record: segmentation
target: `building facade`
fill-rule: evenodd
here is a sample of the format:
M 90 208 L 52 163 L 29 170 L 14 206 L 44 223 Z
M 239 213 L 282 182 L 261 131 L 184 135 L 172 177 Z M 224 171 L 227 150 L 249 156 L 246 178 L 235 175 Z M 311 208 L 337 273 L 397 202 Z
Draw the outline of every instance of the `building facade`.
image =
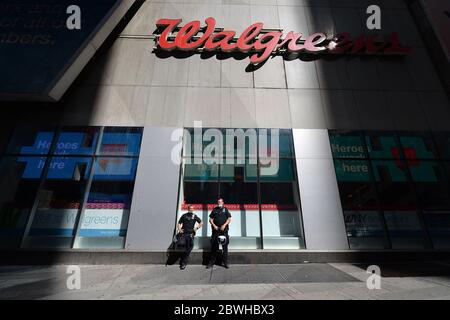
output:
M 114 249 L 126 251 L 165 251 L 171 242 L 177 218 L 192 203 L 199 217 L 206 222 L 210 211 L 218 198 L 223 198 L 233 217 L 230 229 L 230 249 L 255 250 L 450 250 L 450 90 L 413 14 L 408 1 L 309 0 L 189 0 L 147 1 L 136 4 L 137 12 L 125 16 L 123 25 L 103 44 L 59 102 L 1 101 L 0 228 L 0 246 L 9 249 Z M 182 19 L 180 26 L 198 19 L 204 27 L 207 17 L 214 17 L 218 27 L 240 33 L 255 22 L 263 22 L 264 29 L 300 32 L 306 35 L 320 32 L 330 36 L 347 32 L 355 39 L 363 33 L 368 37 L 378 33 L 383 40 L 395 32 L 403 46 L 412 48 L 405 55 L 359 54 L 290 56 L 286 54 L 274 54 L 261 66 L 253 67 L 247 54 L 158 50 L 155 40 L 158 36 L 156 22 L 160 19 Z M 229 163 L 204 156 L 213 141 L 226 150 L 226 140 L 232 141 L 233 161 Z M 366 9 L 371 3 L 381 6 L 381 30 L 368 30 Z M 196 248 L 207 249 L 210 228 L 206 223 L 196 239 Z M 202 140 L 194 140 L 196 129 Z M 189 152 L 198 148 L 201 156 Z

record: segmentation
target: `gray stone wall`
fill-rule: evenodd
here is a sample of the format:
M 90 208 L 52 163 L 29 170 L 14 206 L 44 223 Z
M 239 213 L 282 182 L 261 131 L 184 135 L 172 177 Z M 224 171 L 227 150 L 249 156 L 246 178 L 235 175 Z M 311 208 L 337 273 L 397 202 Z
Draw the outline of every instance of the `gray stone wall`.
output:
M 146 1 L 112 46 L 103 56 L 97 57 L 68 96 L 63 119 L 66 124 L 164 126 L 173 127 L 192 126 L 194 120 L 202 120 L 205 127 L 265 127 L 319 129 L 331 128 L 352 129 L 396 129 L 401 130 L 446 129 L 450 115 L 448 98 L 408 10 L 402 0 L 367 1 L 355 0 L 318 1 L 298 0 L 172 0 L 166 1 Z M 382 35 L 397 30 L 403 43 L 413 47 L 411 54 L 399 60 L 373 57 L 342 57 L 331 61 L 326 59 L 306 62 L 298 59 L 289 62 L 280 56 L 272 58 L 258 71 L 246 72 L 248 59 L 237 60 L 232 58 L 221 60 L 214 56 L 204 60 L 198 54 L 182 59 L 157 57 L 152 51 L 154 41 L 148 38 L 155 28 L 155 21 L 160 18 L 182 18 L 184 22 L 215 16 L 218 26 L 235 30 L 239 32 L 254 22 L 263 22 L 266 28 L 276 28 L 308 34 L 321 31 L 328 33 L 347 32 L 358 35 L 362 32 L 370 33 L 365 26 L 365 10 L 368 4 L 379 4 L 382 8 Z

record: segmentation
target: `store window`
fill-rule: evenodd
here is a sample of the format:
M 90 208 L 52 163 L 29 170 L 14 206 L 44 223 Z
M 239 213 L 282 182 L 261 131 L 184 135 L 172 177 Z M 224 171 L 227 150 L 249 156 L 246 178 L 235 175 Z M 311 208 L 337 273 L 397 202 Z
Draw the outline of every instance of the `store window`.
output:
M 260 165 L 259 169 L 260 179 L 262 221 L 263 231 L 263 240 L 264 248 L 271 249 L 284 248 L 295 249 L 302 246 L 301 242 L 303 238 L 302 233 L 300 217 L 300 200 L 294 159 L 281 159 L 275 164 L 268 159 L 260 159 Z M 278 169 L 275 175 L 266 165 L 262 165 L 262 163 L 266 164 L 270 163 L 270 166 L 277 166 Z
M 77 248 L 119 248 L 123 247 L 127 229 L 138 161 L 137 158 L 109 157 L 97 157 L 94 163 L 93 176 L 86 204 L 79 227 L 78 234 L 74 247 Z
M 424 213 L 425 221 L 432 241 L 434 249 L 450 249 L 450 211 L 425 211 Z
M 414 191 L 407 175 L 407 169 L 403 162 L 388 160 L 373 160 L 371 163 L 377 190 L 378 191 L 380 206 L 382 210 L 410 210 L 416 208 L 416 201 Z
M 29 231 L 26 235 L 24 242 L 24 247 L 55 247 L 70 248 L 72 244 L 75 233 L 76 222 L 82 206 L 84 193 L 85 193 L 92 161 L 91 157 L 53 157 L 49 159 L 50 163 L 42 185 L 37 194 L 37 207 L 31 219 Z
M 198 233 L 195 242 L 195 247 L 203 247 L 208 246 L 208 235 L 212 232 L 208 223 L 209 210 L 212 210 L 214 204 L 217 200 L 219 193 L 219 164 L 212 163 L 212 159 L 206 159 L 205 163 L 202 158 L 185 158 L 183 161 L 183 180 L 179 195 L 179 207 L 178 216 L 180 217 L 183 213 L 187 212 L 187 205 L 190 204 L 194 206 L 195 214 L 197 214 L 205 224 L 203 228 Z
M 362 210 L 357 211 L 355 210 L 344 210 L 344 217 L 349 245 L 351 249 L 380 249 L 388 247 L 388 245 L 383 226 L 383 220 L 378 211 Z
M 450 133 L 448 132 L 434 132 L 433 134 L 433 138 L 435 142 L 437 151 L 438 154 L 441 159 L 450 160 Z
M 26 230 L 28 220 L 32 211 L 47 161 L 46 155 L 48 154 L 55 135 L 55 129 L 50 127 L 18 127 L 4 136 L 6 137 L 4 152 L 0 160 L 0 175 L 2 178 L 0 182 L 0 247 L 15 248 L 20 247 L 22 242 L 23 236 Z
M 338 184 L 341 197 L 341 202 L 344 208 L 350 210 L 372 210 L 377 208 L 377 198 L 375 186 L 371 178 L 370 167 L 369 161 L 363 160 L 336 159 L 334 161 Z
M 418 197 L 422 208 L 426 210 L 441 210 L 450 209 L 450 195 L 448 181 L 448 177 L 445 171 L 444 165 L 436 161 L 419 160 L 413 163 L 409 162 L 408 167 L 417 192 Z
M 87 155 L 91 156 L 94 154 L 97 143 L 99 132 L 99 128 L 95 127 L 72 127 L 70 128 L 65 128 L 59 133 L 54 152 L 53 153 L 57 155 Z
M 257 170 L 257 164 L 249 164 L 249 159 L 245 159 L 243 164 L 224 164 L 220 166 L 220 173 L 219 196 L 225 200 L 228 208 L 232 214 L 233 223 L 229 230 L 229 234 L 233 239 L 232 247 L 251 248 L 259 248 L 261 235 L 260 230 L 260 217 L 258 207 Z
M 0 175 L 3 179 L 0 179 L 0 247 L 10 247 L 15 248 L 20 246 L 21 241 L 29 215 L 33 206 L 37 191 L 38 190 L 42 173 L 42 168 L 45 163 L 46 159 L 41 157 L 19 156 L 3 156 L 0 162 Z M 31 174 L 27 172 L 30 164 L 36 165 L 41 162 L 42 167 Z
M 417 211 L 385 211 L 384 215 L 385 217 L 387 226 L 391 241 L 392 249 L 425 249 L 425 244 L 424 233 Z
M 367 154 L 366 146 L 362 136 L 360 132 L 356 131 L 333 131 L 330 135 L 330 141 L 332 153 L 335 159 L 352 158 L 366 158 Z
M 399 132 L 399 138 L 404 156 L 408 161 L 413 162 L 419 159 L 436 159 L 438 156 L 438 152 L 432 137 L 431 133 L 423 132 Z
M 401 156 L 401 151 L 399 143 L 395 133 L 391 132 L 378 132 L 365 132 L 364 135 L 369 157 L 373 159 L 399 159 Z
M 366 160 L 335 159 L 334 161 L 342 207 L 344 212 L 344 217 L 350 249 L 381 249 L 387 246 L 386 236 L 383 227 L 382 217 L 378 211 L 378 200 L 375 183 L 372 178 L 373 174 L 371 170 L 370 162 Z
M 300 198 L 298 192 L 292 135 L 291 130 L 249 129 L 199 129 L 204 138 L 200 137 L 194 138 L 195 129 L 185 129 L 182 172 L 178 216 L 185 212 L 188 204 L 192 204 L 205 225 L 196 238 L 196 248 L 205 248 L 209 246 L 210 227 L 208 223 L 208 217 L 218 198 L 223 198 L 232 215 L 232 225 L 229 232 L 231 238 L 230 247 L 237 249 L 304 248 L 304 241 L 301 220 Z M 212 151 L 212 146 L 216 142 L 216 148 Z M 199 158 L 199 154 L 208 156 Z
M 50 151 L 51 146 L 55 135 L 55 128 L 48 127 L 46 128 L 24 127 L 18 127 L 13 133 L 6 149 L 6 154 L 36 155 L 47 155 Z
M 8 237 L 8 247 L 81 248 L 123 248 L 125 238 L 143 128 L 89 127 L 37 128 L 17 128 L 11 137 L 0 163 L 0 170 L 6 179 L 2 180 L 0 202 L 0 237 Z
M 377 248 L 376 242 L 381 247 L 397 249 L 407 249 L 440 248 L 449 244 L 446 220 L 446 213 L 450 208 L 450 197 L 449 186 L 450 168 L 445 160 L 448 154 L 448 134 L 444 132 L 432 134 L 428 132 L 340 131 L 329 131 L 330 140 L 349 242 L 351 248 Z M 441 221 L 442 225 L 438 226 L 437 221 Z

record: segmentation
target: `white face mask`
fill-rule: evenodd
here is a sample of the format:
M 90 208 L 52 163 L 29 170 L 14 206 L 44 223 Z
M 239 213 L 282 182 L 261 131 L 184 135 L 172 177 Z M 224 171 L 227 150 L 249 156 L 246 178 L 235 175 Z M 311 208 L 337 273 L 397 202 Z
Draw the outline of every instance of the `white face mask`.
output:
M 223 207 L 223 204 L 221 204 L 217 205 L 221 208 Z

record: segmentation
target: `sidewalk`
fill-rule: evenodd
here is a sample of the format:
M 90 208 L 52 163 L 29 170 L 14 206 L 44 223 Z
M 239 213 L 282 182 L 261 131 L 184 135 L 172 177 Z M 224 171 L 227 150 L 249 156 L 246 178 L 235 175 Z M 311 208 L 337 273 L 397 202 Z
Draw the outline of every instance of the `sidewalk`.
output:
M 89 265 L 81 266 L 81 289 L 68 290 L 65 282 L 70 275 L 66 273 L 67 266 L 0 266 L 0 299 L 226 299 L 242 300 L 249 299 L 425 299 L 450 299 L 450 265 L 442 263 L 402 264 L 381 265 L 381 289 L 369 290 L 365 283 L 369 275 L 366 271 L 366 265 L 336 264 L 255 265 L 232 265 L 229 270 L 216 266 L 210 271 L 199 265 L 189 265 L 185 271 L 180 271 L 177 266 L 149 265 Z

